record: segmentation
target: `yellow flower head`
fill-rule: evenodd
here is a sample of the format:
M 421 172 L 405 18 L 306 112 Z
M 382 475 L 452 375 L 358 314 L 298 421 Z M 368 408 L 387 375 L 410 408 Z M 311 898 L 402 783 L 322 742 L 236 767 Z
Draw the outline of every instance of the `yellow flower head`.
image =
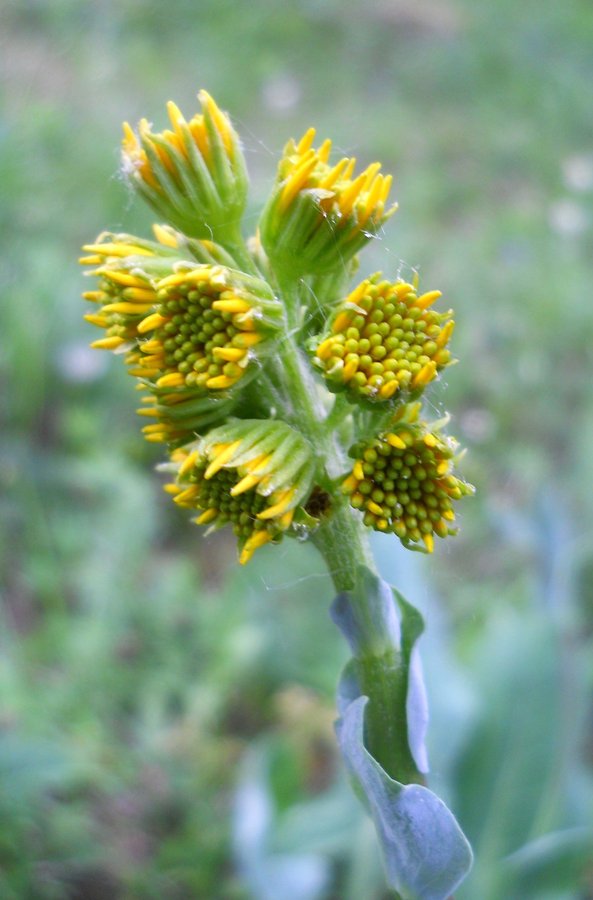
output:
M 310 494 L 315 466 L 312 450 L 299 433 L 285 423 L 257 420 L 238 420 L 212 431 L 194 445 L 174 452 L 173 460 L 177 467 L 177 482 L 166 487 L 178 505 L 199 510 L 196 523 L 217 528 L 230 524 L 239 540 L 241 564 L 247 563 L 257 548 L 271 541 L 278 541 L 292 524 L 296 508 Z
M 133 366 L 132 374 L 146 377 L 158 388 L 184 388 L 219 391 L 231 388 L 246 375 L 250 363 L 256 355 L 265 351 L 282 324 L 282 307 L 265 282 L 223 266 L 202 265 L 182 269 L 156 283 L 157 304 L 137 326 L 137 331 L 145 339 L 127 361 Z
M 368 442 L 355 445 L 350 452 L 355 461 L 351 472 L 342 485 L 343 491 L 350 495 L 350 503 L 356 509 L 362 510 L 364 524 L 378 531 L 395 533 L 406 546 L 433 552 L 435 534 L 440 537 L 455 534 L 453 501 L 473 492 L 473 487 L 456 477 L 451 471 L 459 448 L 454 439 L 441 435 L 435 426 L 431 429 L 426 423 L 417 421 L 418 405 L 412 405 L 401 413 L 391 430 Z
M 351 400 L 388 401 L 403 389 L 412 392 L 419 392 L 436 377 L 437 372 L 452 361 L 447 345 L 454 326 L 450 311 L 441 315 L 430 308 L 440 294 L 439 290 L 418 295 L 414 285 L 403 282 L 381 281 L 379 273 L 364 281 L 338 306 L 329 324 L 329 334 L 324 335 L 316 348 L 314 362 L 323 372 L 328 385 L 332 391 L 346 390 Z
M 297 144 L 293 139 L 287 144 L 278 171 L 276 187 L 263 214 L 261 225 L 262 242 L 270 258 L 290 260 L 304 272 L 318 273 L 329 271 L 352 257 L 396 210 L 398 204 L 385 208 L 393 177 L 380 173 L 380 163 L 373 163 L 358 175 L 354 175 L 356 159 L 343 157 L 337 164 L 330 164 L 331 141 L 325 140 L 317 150 L 313 146 L 316 131 L 310 128 Z
M 238 137 L 227 117 L 205 90 L 198 95 L 203 110 L 187 122 L 173 101 L 166 104 L 172 128 L 156 134 L 146 119 L 140 121 L 137 133 L 125 122 L 122 150 L 123 171 L 142 196 L 159 215 L 189 236 L 196 237 L 209 237 L 220 228 L 240 219 L 245 206 L 247 187 L 245 164 Z
M 80 260 L 81 264 L 93 266 L 84 274 L 99 279 L 95 289 L 84 293 L 83 297 L 97 306 L 95 311 L 84 316 L 87 321 L 105 330 L 105 335 L 91 344 L 93 348 L 120 351 L 128 349 L 136 343 L 139 337 L 138 325 L 158 301 L 154 287 L 155 277 L 161 277 L 172 265 L 177 256 L 177 243 L 171 231 L 157 226 L 154 230 L 160 243 L 140 239 L 131 235 L 103 233 L 97 239 L 95 243 L 83 246 L 86 254 Z

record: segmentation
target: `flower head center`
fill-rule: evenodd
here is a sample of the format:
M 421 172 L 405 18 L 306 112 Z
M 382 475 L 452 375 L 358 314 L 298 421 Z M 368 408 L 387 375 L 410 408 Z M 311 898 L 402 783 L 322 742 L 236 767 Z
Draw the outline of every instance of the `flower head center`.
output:
M 140 331 L 150 338 L 141 348 L 144 352 L 143 365 L 161 370 L 160 386 L 184 386 L 211 389 L 223 389 L 231 387 L 243 376 L 249 357 L 249 348 L 258 344 L 262 337 L 255 329 L 255 315 L 250 303 L 237 295 L 225 285 L 214 284 L 208 273 L 199 271 L 170 276 L 160 282 L 157 295 L 159 303 L 157 312 L 147 317 L 140 325 Z

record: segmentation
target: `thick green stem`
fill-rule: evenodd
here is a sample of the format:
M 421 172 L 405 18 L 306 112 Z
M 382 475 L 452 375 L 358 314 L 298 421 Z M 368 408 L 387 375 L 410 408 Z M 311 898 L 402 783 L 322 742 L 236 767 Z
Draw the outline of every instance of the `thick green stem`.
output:
M 365 717 L 365 742 L 369 751 L 391 778 L 403 784 L 417 783 L 425 785 L 425 780 L 414 764 L 409 749 L 406 711 L 407 691 L 407 679 L 402 669 L 403 665 L 401 654 L 395 651 L 380 657 L 364 657 L 359 662 L 359 675 L 362 693 L 370 698 Z
M 260 272 L 248 251 L 244 240 L 241 234 L 239 223 L 229 223 L 225 228 L 219 227 L 216 233 L 216 237 L 219 242 L 236 262 L 243 272 L 258 277 L 262 277 Z
M 369 698 L 365 719 L 365 743 L 370 753 L 390 776 L 401 783 L 425 783 L 410 753 L 406 712 L 408 680 L 405 660 L 400 646 L 390 632 L 390 624 L 377 594 L 355 589 L 359 566 L 366 566 L 374 573 L 375 567 L 364 528 L 344 499 L 314 534 L 313 541 L 325 560 L 337 590 L 341 592 L 346 591 L 356 625 L 358 644 L 355 660 L 356 671 L 361 693 Z
M 324 558 L 335 587 L 338 592 L 350 590 L 355 586 L 357 570 L 360 565 L 366 565 L 371 571 L 375 571 L 375 564 L 364 527 L 357 519 L 346 498 L 335 498 L 333 503 L 331 515 L 324 520 L 313 536 L 313 542 Z
M 338 593 L 347 592 L 358 634 L 358 647 L 355 657 L 356 670 L 361 692 L 369 698 L 365 719 L 366 727 L 365 741 L 369 751 L 390 776 L 404 784 L 421 780 L 409 751 L 406 714 L 407 674 L 401 648 L 398 644 L 397 633 L 391 626 L 395 612 L 391 606 L 386 609 L 378 593 L 361 591 L 358 581 L 361 569 L 376 571 L 365 528 L 345 497 L 333 490 L 332 508 L 321 522 L 312 539 L 325 560 Z M 276 369 L 291 406 L 290 414 L 294 424 L 310 442 L 319 458 L 327 461 L 327 468 L 318 474 L 328 483 L 335 478 L 344 462 L 325 409 L 318 407 L 317 387 L 310 367 L 296 341 L 301 318 L 299 285 L 288 280 L 279 285 L 284 297 L 286 313 L 286 330 Z
M 325 426 L 328 431 L 333 431 L 341 426 L 347 416 L 351 414 L 352 408 L 347 399 L 344 393 L 335 395 L 334 404 L 325 422 Z
M 293 423 L 310 442 L 320 458 L 331 458 L 332 437 L 323 423 L 327 413 L 318 399 L 318 389 L 310 366 L 297 342 L 297 335 L 301 325 L 300 316 L 300 295 L 299 284 L 289 280 L 279 280 L 278 287 L 283 296 L 285 309 L 285 321 L 284 336 L 275 361 L 278 378 L 283 384 L 289 408 L 287 412 Z
M 360 634 L 361 652 L 356 661 L 361 693 L 370 697 L 365 719 L 365 739 L 368 750 L 391 777 L 403 783 L 423 782 L 410 756 L 406 715 L 407 681 L 401 649 L 394 644 L 388 645 L 388 634 L 386 628 L 383 637 L 384 652 L 378 651 L 376 637 L 377 619 L 372 606 L 374 598 L 353 590 L 356 582 L 358 566 L 365 565 L 374 573 L 375 565 L 364 528 L 344 499 L 317 531 L 312 539 L 324 558 L 337 591 L 348 591 Z

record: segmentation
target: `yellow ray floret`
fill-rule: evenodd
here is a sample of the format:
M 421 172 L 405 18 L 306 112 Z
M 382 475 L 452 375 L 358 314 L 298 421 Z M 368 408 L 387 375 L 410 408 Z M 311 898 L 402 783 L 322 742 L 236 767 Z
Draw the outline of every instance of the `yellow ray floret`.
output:
M 200 525 L 208 524 L 216 519 L 219 514 L 218 510 L 214 508 L 209 508 L 203 512 L 200 516 L 196 517 L 195 522 Z
M 241 446 L 241 439 L 227 444 L 223 444 L 215 445 L 211 450 L 211 454 L 214 458 L 210 463 L 204 474 L 205 479 L 210 479 L 232 458 L 234 454 Z
M 248 311 L 252 308 L 249 303 L 237 297 L 234 298 L 214 300 L 211 308 L 230 313 L 243 313 Z
M 252 536 L 246 541 L 240 554 L 239 559 L 240 564 L 243 565 L 250 561 L 255 551 L 273 539 L 269 532 L 263 530 L 254 532 Z
M 91 348 L 96 349 L 100 349 L 113 350 L 125 345 L 126 342 L 124 338 L 116 336 L 111 336 L 97 340 L 91 343 Z
M 230 495 L 234 497 L 257 486 L 261 480 L 263 476 L 251 474 L 246 474 L 230 491 Z
M 144 334 L 157 328 L 158 328 L 167 323 L 168 319 L 160 313 L 153 313 L 142 321 L 138 327 L 139 334 Z
M 291 503 L 295 493 L 295 489 L 290 489 L 282 492 L 280 496 L 276 498 L 276 502 L 265 510 L 258 514 L 258 518 L 263 519 L 277 518 L 286 512 Z

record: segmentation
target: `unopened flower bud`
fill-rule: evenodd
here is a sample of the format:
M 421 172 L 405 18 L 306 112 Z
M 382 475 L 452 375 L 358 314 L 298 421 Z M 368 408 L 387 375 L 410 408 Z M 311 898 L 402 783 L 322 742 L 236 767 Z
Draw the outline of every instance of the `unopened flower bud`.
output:
M 203 435 L 211 428 L 224 422 L 232 412 L 236 399 L 224 392 L 208 393 L 183 389 L 157 389 L 152 386 L 150 392 L 141 399 L 143 405 L 136 411 L 141 417 L 153 420 L 142 429 L 145 439 L 152 443 L 165 443 L 172 449 L 194 441 L 197 435 Z
M 269 257 L 293 271 L 316 274 L 324 273 L 343 266 L 372 238 L 398 206 L 386 207 L 392 179 L 380 173 L 380 163 L 373 163 L 358 176 L 354 176 L 355 159 L 344 158 L 334 165 L 329 164 L 331 141 L 325 140 L 318 149 L 312 147 L 316 131 L 310 128 L 297 144 L 293 139 L 287 145 L 280 163 L 275 187 L 263 213 L 260 225 L 262 243 Z
M 248 184 L 244 159 L 238 138 L 227 115 L 221 111 L 205 90 L 198 94 L 203 112 L 186 121 L 176 105 L 170 101 L 167 108 L 173 130 L 155 133 L 146 119 L 140 121 L 137 133 L 125 122 L 122 155 L 124 173 L 158 215 L 191 237 L 206 238 L 239 221 L 245 206 Z

